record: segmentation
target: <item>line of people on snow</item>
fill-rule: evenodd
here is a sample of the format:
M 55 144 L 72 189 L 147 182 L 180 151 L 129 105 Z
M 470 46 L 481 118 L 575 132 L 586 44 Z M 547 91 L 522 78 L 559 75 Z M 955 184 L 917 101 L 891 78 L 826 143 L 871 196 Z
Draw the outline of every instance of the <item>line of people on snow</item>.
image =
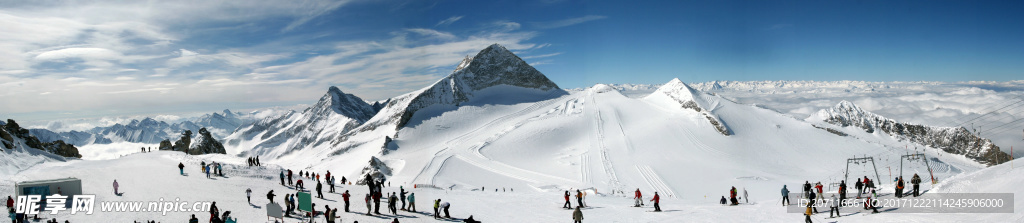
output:
M 873 180 L 866 176 L 858 179 L 855 183 L 855 188 L 857 191 L 856 199 L 865 199 L 863 205 L 863 210 L 872 210 L 872 213 L 879 213 L 878 208 L 876 205 L 878 197 L 876 185 Z M 818 213 L 815 203 L 820 202 L 824 202 L 822 184 L 819 182 L 812 186 L 807 180 L 803 185 L 804 198 L 808 199 L 808 202 L 805 213 L 805 222 L 811 222 L 811 215 Z M 840 196 L 832 195 L 829 199 L 830 218 L 835 217 L 840 217 L 839 208 L 844 202 L 848 202 L 847 187 L 845 180 L 839 183 L 838 194 Z M 910 194 L 904 194 L 905 182 L 902 176 L 898 177 L 894 179 L 894 187 L 895 195 L 898 199 L 908 195 L 916 197 L 920 195 L 920 187 L 921 179 L 918 174 L 915 174 L 909 182 L 914 186 Z M 789 198 L 789 191 L 785 184 L 781 190 L 783 206 L 791 205 Z M 868 194 L 862 197 L 866 193 Z
M 261 164 L 258 156 L 254 157 L 249 157 L 247 158 L 247 162 L 248 166 L 261 166 Z

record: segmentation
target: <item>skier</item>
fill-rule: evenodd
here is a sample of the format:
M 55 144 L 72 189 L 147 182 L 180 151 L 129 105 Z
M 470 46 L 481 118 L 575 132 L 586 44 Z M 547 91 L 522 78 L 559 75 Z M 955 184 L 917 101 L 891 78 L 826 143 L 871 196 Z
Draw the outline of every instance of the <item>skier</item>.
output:
M 782 197 L 782 204 L 783 206 L 787 206 L 787 204 L 790 204 L 789 197 L 789 191 L 786 186 L 787 185 L 784 185 L 781 191 Z
M 184 175 L 183 170 L 184 166 L 183 163 L 179 162 L 178 168 L 179 166 L 180 175 Z
M 809 197 L 809 193 L 811 189 L 811 185 L 810 184 L 808 181 L 805 181 L 805 184 L 803 186 L 803 196 L 806 197 L 804 198 Z
M 333 177 L 329 177 L 330 193 L 334 193 L 335 191 L 335 178 Z
M 574 223 L 581 223 L 583 218 L 582 212 L 579 207 L 576 207 L 573 213 L 573 217 Z
M 727 198 L 726 200 L 725 196 L 722 196 L 720 200 L 720 204 L 722 205 L 726 205 L 727 203 Z
M 380 203 L 380 199 L 381 199 L 383 195 L 382 194 L 380 191 L 377 191 L 373 193 L 374 207 L 374 213 L 380 215 L 381 215 L 379 212 Z
M 858 178 L 855 184 L 855 188 L 856 188 L 858 192 L 856 198 L 860 200 L 861 196 L 863 193 L 864 186 L 865 186 L 861 179 L 862 178 Z
M 805 223 L 812 223 L 811 217 L 812 213 L 812 205 L 810 204 L 808 204 L 805 213 Z
M 346 177 L 344 175 L 341 181 L 343 185 L 345 185 L 347 181 Z
M 840 200 L 846 200 L 847 196 L 846 189 L 847 187 L 845 183 L 845 180 L 842 180 L 839 186 L 839 192 Z
M 564 203 L 563 208 L 569 209 L 573 208 L 571 207 L 569 191 L 568 190 L 564 192 L 565 205 Z
M 207 165 L 204 167 L 204 171 L 208 179 L 209 177 L 210 179 L 210 167 L 211 166 Z
M 870 201 L 877 201 L 877 194 L 875 190 L 872 190 L 871 193 L 871 198 L 869 199 L 870 206 L 873 211 L 872 213 L 879 213 L 876 206 L 872 203 Z
M 912 178 L 911 182 L 913 186 L 913 196 L 915 197 L 919 196 L 919 188 L 921 181 L 921 179 L 918 174 L 917 175 L 916 172 Z
M 371 204 L 371 197 L 369 193 L 367 193 L 364 200 L 365 200 L 367 209 L 367 215 L 372 215 L 371 213 L 372 209 Z
M 642 195 L 638 187 L 637 190 L 635 192 L 634 203 L 634 207 L 639 207 L 643 205 L 642 202 Z
M 116 182 L 116 178 L 113 182 L 113 187 L 115 194 L 116 195 L 120 196 L 120 193 L 118 191 L 119 185 L 117 181 Z
M 343 196 L 343 200 L 345 204 L 345 209 L 344 207 L 345 212 L 349 212 L 349 199 L 350 195 L 348 190 L 347 190 L 341 195 Z
M 316 189 L 317 191 L 318 197 L 322 199 L 323 197 L 324 199 L 322 192 L 322 186 L 321 182 L 317 181 Z
M 259 158 L 257 155 L 256 160 L 256 164 L 257 166 L 261 166 L 261 164 L 259 160 Z
M 199 221 L 195 216 L 195 214 L 192 214 L 190 220 L 189 218 L 189 223 L 199 223 Z
M 814 213 L 818 213 L 818 212 L 815 205 L 814 207 L 816 196 L 816 194 L 812 191 L 809 195 L 809 200 L 808 205 L 812 207 L 813 207 L 813 209 Z
M 579 191 L 581 190 L 577 190 L 577 194 L 576 196 L 578 203 L 577 207 L 583 207 L 582 198 L 582 192 Z
M 14 201 L 11 196 L 8 196 L 8 198 L 6 202 L 6 206 L 9 208 L 13 208 L 15 207 L 14 205 Z
M 737 192 L 735 187 L 734 186 L 729 190 L 730 196 L 731 205 L 738 205 L 738 202 L 736 198 L 737 196 Z
M 650 200 L 654 202 L 655 212 L 661 212 L 660 205 L 660 197 L 658 193 L 656 191 L 653 198 L 654 199 Z
M 833 215 L 833 211 L 835 213 L 836 217 L 841 217 L 841 215 L 839 212 L 839 204 L 840 200 L 834 195 L 832 195 L 830 201 L 830 219 Z
M 250 205 L 251 203 L 251 194 L 252 192 L 251 188 L 247 188 L 246 192 L 245 190 L 247 197 L 247 201 Z
M 397 215 L 397 202 L 398 198 L 393 191 L 392 194 L 388 197 L 389 209 L 392 213 L 393 215 Z
M 435 201 L 434 199 L 434 218 L 437 219 L 439 218 L 439 211 L 440 199 L 436 199 Z
M 273 199 L 276 195 L 273 192 L 273 190 L 270 190 L 267 195 L 268 200 L 272 203 L 274 203 Z
M 744 187 L 744 196 L 743 196 L 745 203 L 748 203 L 749 205 L 749 196 L 746 189 Z
M 407 211 L 414 212 L 416 212 L 415 203 L 415 193 L 410 193 L 410 195 L 408 197 L 409 205 Z
M 296 188 L 300 191 L 304 190 L 304 185 L 302 179 L 298 179 L 295 184 Z
M 821 182 L 817 182 L 815 186 L 815 187 L 817 190 L 817 194 L 819 195 L 823 195 L 823 184 L 822 186 Z
M 408 192 L 407 193 L 401 185 L 400 188 L 400 195 L 399 193 L 401 204 L 402 202 L 401 210 L 406 210 L 406 196 Z
M 448 202 L 443 202 L 442 204 L 441 202 L 441 207 L 442 207 L 445 214 L 445 218 L 451 218 L 449 214 L 450 203 Z
M 904 182 L 902 178 L 902 176 L 901 176 L 896 179 L 896 196 L 897 198 L 901 198 L 903 196 Z

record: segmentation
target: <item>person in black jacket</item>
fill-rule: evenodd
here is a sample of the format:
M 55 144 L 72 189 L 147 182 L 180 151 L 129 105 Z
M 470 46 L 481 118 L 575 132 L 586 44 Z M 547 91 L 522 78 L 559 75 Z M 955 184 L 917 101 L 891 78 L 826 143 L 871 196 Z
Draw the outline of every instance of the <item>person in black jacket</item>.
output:
M 273 192 L 273 190 L 270 190 L 267 195 L 268 200 L 272 203 L 275 203 L 273 199 L 276 195 Z

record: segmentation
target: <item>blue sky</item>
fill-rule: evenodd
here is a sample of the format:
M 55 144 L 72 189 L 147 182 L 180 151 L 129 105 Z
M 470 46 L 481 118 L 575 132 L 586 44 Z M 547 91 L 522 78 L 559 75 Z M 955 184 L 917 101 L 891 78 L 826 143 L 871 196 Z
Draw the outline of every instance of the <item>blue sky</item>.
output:
M 37 120 L 136 114 L 157 114 L 218 111 L 311 103 L 333 85 L 368 100 L 381 100 L 424 87 L 450 72 L 461 59 L 495 42 L 508 47 L 564 88 L 586 87 L 598 83 L 659 84 L 676 77 L 688 83 L 721 80 L 815 80 L 918 81 L 1017 80 L 1024 76 L 1024 3 L 1017 1 L 588 1 L 557 0 L 513 1 L 348 1 L 294 0 L 105 2 L 101 1 L 0 1 L 0 68 L 0 114 L 6 118 Z

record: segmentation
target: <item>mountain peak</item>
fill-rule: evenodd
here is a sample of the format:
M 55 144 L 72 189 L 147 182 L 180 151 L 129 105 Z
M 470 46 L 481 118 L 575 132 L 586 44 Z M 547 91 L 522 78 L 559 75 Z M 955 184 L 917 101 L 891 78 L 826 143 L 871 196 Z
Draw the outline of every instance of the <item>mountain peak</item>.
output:
M 314 107 L 318 110 L 325 110 L 329 107 L 334 113 L 340 114 L 360 121 L 361 122 L 366 120 L 373 116 L 374 113 L 372 107 L 366 102 L 360 98 L 354 95 L 345 93 L 336 86 L 330 86 L 328 91 Z
M 699 93 L 694 89 L 677 78 L 674 78 L 656 90 L 656 91 L 667 95 L 676 99 L 680 101 L 694 101 L 697 94 Z

